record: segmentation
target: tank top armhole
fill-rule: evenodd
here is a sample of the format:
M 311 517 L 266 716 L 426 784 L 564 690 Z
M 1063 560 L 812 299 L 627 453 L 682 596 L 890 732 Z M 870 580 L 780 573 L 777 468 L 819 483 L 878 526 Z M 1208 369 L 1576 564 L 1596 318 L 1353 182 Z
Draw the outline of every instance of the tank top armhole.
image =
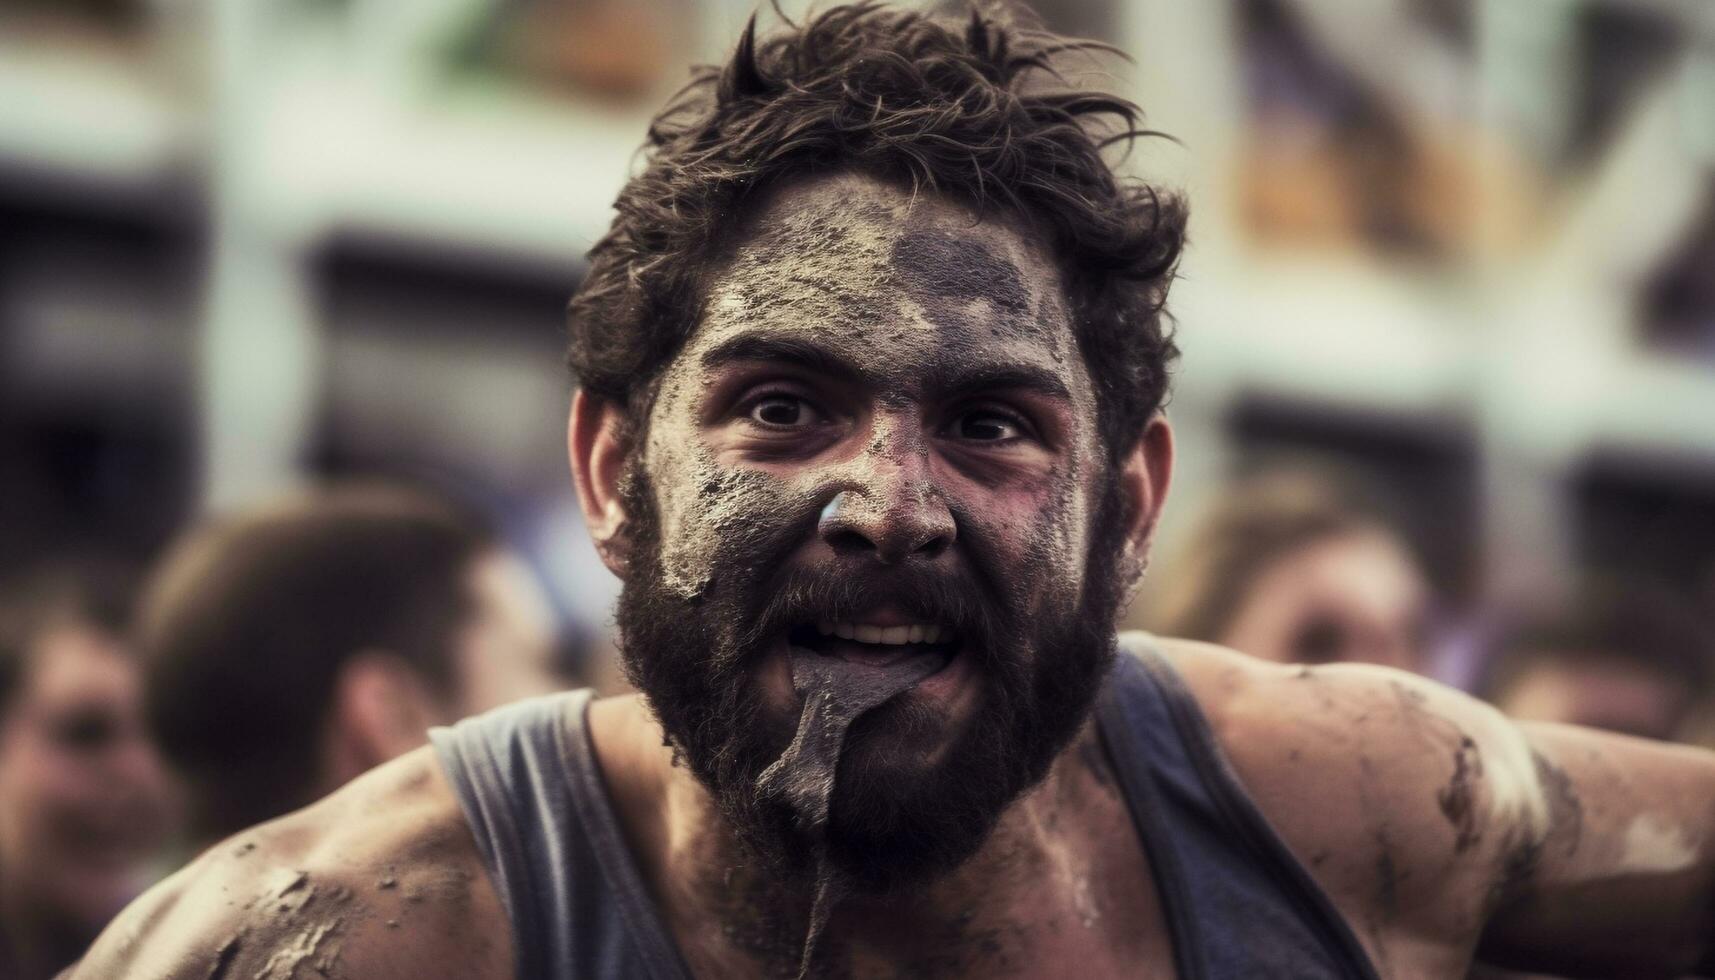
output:
M 617 910 L 653 978 L 660 980 L 688 980 L 690 974 L 669 930 L 655 906 L 612 807 L 587 719 L 592 697 L 567 707 L 566 722 L 557 728 L 563 772 L 578 820 L 590 844 Z
M 1149 642 L 1121 648 L 1121 656 L 1133 655 L 1150 676 L 1166 702 L 1170 716 L 1206 789 L 1224 817 L 1225 824 L 1243 836 L 1246 847 L 1287 894 L 1294 895 L 1319 931 L 1328 949 L 1340 951 L 1354 975 L 1362 980 L 1381 980 L 1369 955 L 1342 914 L 1258 808 L 1220 748 L 1207 717 L 1179 673 L 1153 643 Z
M 1149 684 L 1149 678 L 1139 663 L 1125 663 L 1136 658 L 1123 642 L 1119 647 L 1117 664 L 1098 704 L 1098 732 L 1111 760 L 1148 863 L 1152 879 L 1161 898 L 1162 912 L 1168 928 L 1175 971 L 1179 980 L 1206 980 L 1208 971 L 1202 955 L 1202 937 L 1184 899 L 1189 887 L 1163 811 L 1147 752 L 1135 735 L 1143 722 L 1133 717 L 1134 707 L 1128 688 Z
M 594 695 L 588 689 L 528 699 L 429 733 L 510 921 L 519 980 L 567 977 L 648 977 L 652 980 L 684 980 L 689 975 L 652 904 L 611 806 L 589 736 L 586 711 Z
M 490 745 L 476 735 L 475 719 L 466 719 L 452 726 L 429 729 L 428 735 L 444 775 L 451 784 L 483 862 L 507 914 L 514 954 L 516 978 L 538 977 L 543 972 L 539 951 L 543 948 L 541 926 L 534 904 L 517 901 L 517 895 L 530 893 L 529 872 L 515 863 L 524 850 L 522 831 L 508 804 L 509 796 L 498 775 L 497 760 L 476 757 L 477 753 L 493 753 Z M 578 692 L 570 696 L 574 700 L 584 692 Z

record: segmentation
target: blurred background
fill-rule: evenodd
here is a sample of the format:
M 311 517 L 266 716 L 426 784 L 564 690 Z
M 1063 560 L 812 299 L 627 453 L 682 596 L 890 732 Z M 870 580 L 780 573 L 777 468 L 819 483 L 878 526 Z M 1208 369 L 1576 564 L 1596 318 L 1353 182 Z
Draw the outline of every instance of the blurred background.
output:
M 380 473 L 430 484 L 484 510 L 528 558 L 570 634 L 562 665 L 576 674 L 600 657 L 614 585 L 580 534 L 564 460 L 560 317 L 652 112 L 694 61 L 723 57 L 752 6 L 732 0 L 202 0 L 0 0 L 0 554 L 7 569 L 91 548 L 149 562 L 187 521 L 261 500 L 311 478 Z M 1050 27 L 1112 41 L 1137 59 L 1113 80 L 1179 141 L 1140 144 L 1129 167 L 1192 197 L 1192 242 L 1172 304 L 1186 355 L 1171 408 L 1183 453 L 1158 554 L 1184 550 L 1205 503 L 1233 481 L 1284 464 L 1336 469 L 1381 501 L 1432 585 L 1438 642 L 1430 669 L 1459 684 L 1476 677 L 1473 645 L 1504 609 L 1566 602 L 1591 574 L 1654 583 L 1707 610 L 1715 588 L 1715 7 L 1695 0 L 1042 0 L 1037 10 Z
M 1130 622 L 1219 639 L 1280 660 L 1369 659 L 1417 669 L 1495 698 L 1518 689 L 1517 712 L 1707 741 L 1708 624 L 1715 611 L 1715 5 L 1703 0 L 1038 0 L 1049 27 L 1114 42 L 1136 63 L 1097 66 L 1176 141 L 1146 140 L 1129 157 L 1129 170 L 1191 196 L 1192 242 L 1171 300 L 1185 357 L 1169 412 L 1179 434 L 1179 466 L 1152 573 Z M 69 556 L 98 555 L 145 571 L 185 528 L 317 480 L 378 475 L 437 490 L 491 520 L 546 593 L 564 683 L 610 677 L 609 607 L 616 590 L 579 526 L 565 460 L 561 315 L 652 114 L 695 62 L 724 59 L 753 5 L 719 0 L 0 0 L 0 570 L 13 577 Z

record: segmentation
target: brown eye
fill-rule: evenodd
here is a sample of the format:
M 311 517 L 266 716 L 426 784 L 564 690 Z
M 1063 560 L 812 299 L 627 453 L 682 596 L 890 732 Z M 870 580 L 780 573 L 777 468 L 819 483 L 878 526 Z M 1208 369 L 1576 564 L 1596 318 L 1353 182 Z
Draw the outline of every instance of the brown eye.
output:
M 109 713 L 96 710 L 82 710 L 51 720 L 48 726 L 48 733 L 53 742 L 65 750 L 82 753 L 98 752 L 106 748 L 118 739 L 120 731 L 119 721 Z
M 1333 617 L 1319 614 L 1302 623 L 1292 635 L 1289 645 L 1292 662 L 1310 664 L 1327 663 L 1343 659 L 1350 638 L 1343 624 Z
M 1005 441 L 1022 435 L 1022 427 L 1011 418 L 994 412 L 973 412 L 960 417 L 955 427 L 959 438 L 975 441 L 992 442 Z
M 751 406 L 747 417 L 768 427 L 795 427 L 809 424 L 818 420 L 815 410 L 803 399 L 781 395 L 774 395 L 760 399 Z

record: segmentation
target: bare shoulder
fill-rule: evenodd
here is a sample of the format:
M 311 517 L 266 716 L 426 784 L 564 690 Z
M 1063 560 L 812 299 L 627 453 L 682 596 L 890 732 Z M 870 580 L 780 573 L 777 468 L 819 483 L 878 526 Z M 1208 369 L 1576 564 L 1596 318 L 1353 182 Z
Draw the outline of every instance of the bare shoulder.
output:
M 1269 663 L 1209 644 L 1162 640 L 1160 646 L 1196 698 L 1232 768 L 1259 808 L 1380 960 L 1400 945 L 1414 946 L 1413 960 L 1463 957 L 1475 943 L 1501 889 L 1541 847 L 1553 824 L 1546 807 L 1541 762 L 1519 730 L 1491 707 L 1452 689 L 1403 672 L 1365 665 L 1287 666 Z
M 270 980 L 304 976 L 338 978 L 509 977 L 512 969 L 508 922 L 453 795 L 429 749 L 421 749 L 375 770 L 318 803 L 225 841 L 132 903 L 101 936 L 71 977 L 205 980 L 243 977 Z

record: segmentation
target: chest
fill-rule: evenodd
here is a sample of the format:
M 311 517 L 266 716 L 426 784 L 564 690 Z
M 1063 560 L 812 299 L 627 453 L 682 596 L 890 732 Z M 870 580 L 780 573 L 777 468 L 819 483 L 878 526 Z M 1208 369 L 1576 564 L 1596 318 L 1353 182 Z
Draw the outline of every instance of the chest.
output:
M 1078 980 L 1178 977 L 1172 944 L 1159 915 L 1140 915 L 1132 920 L 1104 919 L 1069 911 L 1023 918 L 924 923 L 911 933 L 832 936 L 818 943 L 815 964 L 807 976 L 844 980 L 929 980 L 977 977 L 1066 977 L 1074 964 Z M 805 936 L 794 930 L 738 938 L 727 928 L 692 930 L 679 935 L 679 948 L 690 976 L 703 980 L 745 977 L 798 977 Z
M 983 890 L 937 889 L 933 896 L 907 896 L 896 909 L 883 904 L 836 914 L 818 942 L 811 976 L 833 978 L 1065 977 L 1073 963 L 1078 980 L 1127 977 L 1176 977 L 1173 941 L 1147 857 L 1123 805 L 1117 805 L 1088 828 L 1096 832 L 1078 847 L 1033 854 Z M 803 917 L 705 897 L 705 901 L 678 903 L 665 917 L 690 974 L 696 978 L 797 977 L 808 931 Z M 934 899 L 919 906 L 911 899 Z

